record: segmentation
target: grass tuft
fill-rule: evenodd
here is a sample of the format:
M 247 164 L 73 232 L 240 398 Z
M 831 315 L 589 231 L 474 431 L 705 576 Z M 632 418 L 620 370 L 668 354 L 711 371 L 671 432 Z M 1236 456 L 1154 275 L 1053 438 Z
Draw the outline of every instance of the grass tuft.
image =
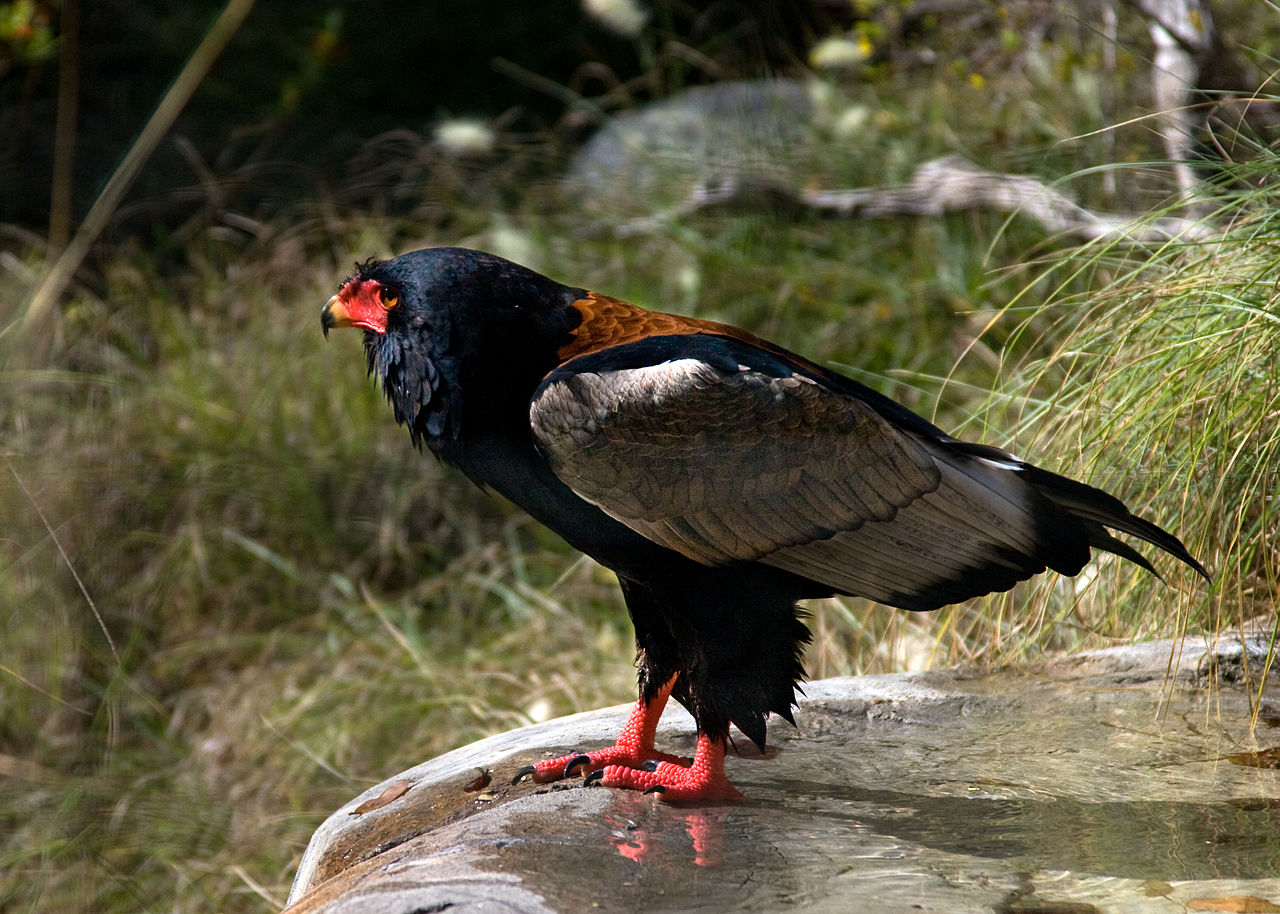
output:
M 15 327 L 42 274 L 40 240 L 0 229 L 0 696 L 0 908 L 6 911 L 271 910 L 287 893 L 292 868 L 315 825 L 356 791 L 420 760 L 512 725 L 634 698 L 631 631 L 613 578 L 524 517 L 413 450 L 368 380 L 357 337 L 320 338 L 317 311 L 355 260 L 442 242 L 492 248 L 561 278 L 647 305 L 740 324 L 861 379 L 951 428 L 1018 449 L 1043 465 L 1105 485 L 1178 534 L 1219 576 L 1213 592 L 1161 561 L 1173 588 L 1106 560 L 1081 584 L 1057 578 L 928 616 L 893 612 L 852 599 L 817 603 L 808 666 L 813 677 L 970 661 L 1009 662 L 1040 652 L 1181 631 L 1219 631 L 1275 607 L 1276 555 L 1276 208 L 1266 189 L 1230 201 L 1231 230 L 1219 244 L 1148 252 L 1092 245 L 1067 257 L 1021 222 L 968 212 L 939 219 L 784 223 L 765 213 L 699 217 L 626 241 L 592 229 L 554 185 L 529 180 L 551 172 L 548 150 L 498 145 L 488 165 L 448 161 L 425 138 L 402 131 L 371 139 L 346 185 L 270 219 L 234 210 L 235 189 L 254 176 L 193 188 L 194 213 L 179 233 L 102 249 L 48 322 L 40 361 L 18 358 Z M 1065 52 L 1048 44 L 1025 57 L 1043 73 L 1031 87 L 992 74 L 988 97 L 942 70 L 858 86 L 850 106 L 866 108 L 867 126 L 789 166 L 825 186 L 895 181 L 932 154 L 959 148 L 988 163 L 1004 154 L 1060 165 L 1089 108 L 1088 87 L 1057 80 Z M 1241 183 L 1270 181 L 1274 160 Z
M 1170 243 L 1146 259 L 1113 247 L 1087 248 L 1072 255 L 1073 264 L 1112 278 L 1093 293 L 1065 296 L 1024 321 L 1017 332 L 1053 341 L 1051 351 L 1009 361 L 1001 389 L 974 418 L 974 424 L 1007 431 L 988 438 L 1031 455 L 1052 469 L 1116 492 L 1135 510 L 1177 534 L 1216 577 L 1211 588 L 1167 556 L 1146 548 L 1167 584 L 1118 559 L 1106 558 L 1072 581 L 1051 576 L 1031 589 L 1030 597 L 992 598 L 970 610 L 949 610 L 941 624 L 949 631 L 962 632 L 974 655 L 1015 660 L 1049 648 L 1069 649 L 1162 636 L 1244 630 L 1254 619 L 1273 616 L 1276 608 L 1279 514 L 1274 500 L 1280 461 L 1280 258 L 1275 159 L 1272 155 L 1237 171 L 1237 186 L 1251 189 L 1215 199 L 1216 222 L 1229 226 L 1215 242 L 1203 244 Z

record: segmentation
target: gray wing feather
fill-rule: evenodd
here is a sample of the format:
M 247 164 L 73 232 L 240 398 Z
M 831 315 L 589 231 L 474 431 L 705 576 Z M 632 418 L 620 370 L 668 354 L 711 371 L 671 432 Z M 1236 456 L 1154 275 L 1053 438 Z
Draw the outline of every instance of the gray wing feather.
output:
M 534 439 L 556 474 L 579 495 L 652 540 L 706 565 L 756 560 L 808 577 L 836 589 L 902 605 L 913 604 L 913 594 L 973 589 L 965 578 L 1009 576 L 1008 586 L 1045 567 L 1027 554 L 1036 550 L 1035 493 L 1010 469 L 990 460 L 948 453 L 940 444 L 897 427 L 864 402 L 799 375 L 779 378 L 748 369 L 728 373 L 695 358 L 646 367 L 566 375 L 547 384 L 530 406 Z

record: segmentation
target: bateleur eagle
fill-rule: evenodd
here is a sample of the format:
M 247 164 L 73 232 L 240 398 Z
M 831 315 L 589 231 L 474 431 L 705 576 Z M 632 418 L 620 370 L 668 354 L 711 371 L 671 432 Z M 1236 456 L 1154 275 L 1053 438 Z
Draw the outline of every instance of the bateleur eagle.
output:
M 763 747 L 768 712 L 791 720 L 808 639 L 796 601 L 847 593 L 918 612 L 1008 588 L 1048 568 L 1069 576 L 1080 572 L 1096 546 L 1152 570 L 1147 560 L 1108 529 L 1143 539 L 1209 577 L 1179 540 L 1099 489 L 1047 472 L 993 447 L 956 440 L 904 407 L 863 385 L 732 326 L 646 310 L 582 288 L 567 286 L 489 253 L 446 246 L 359 265 L 322 310 L 322 328 L 362 327 L 368 365 L 415 444 L 507 498 L 617 575 L 635 629 L 640 699 L 615 746 L 540 763 L 518 773 L 541 783 L 580 773 L 607 786 L 659 791 L 667 802 L 707 801 L 740 797 L 724 774 L 724 753 L 731 723 Z M 657 721 L 669 696 L 687 707 L 699 732 L 693 760 L 660 753 L 653 744 Z

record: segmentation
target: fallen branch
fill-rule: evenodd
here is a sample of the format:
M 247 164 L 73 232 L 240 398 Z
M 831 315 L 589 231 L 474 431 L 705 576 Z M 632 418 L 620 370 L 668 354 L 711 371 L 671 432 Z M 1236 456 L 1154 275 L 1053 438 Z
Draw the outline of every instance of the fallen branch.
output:
M 833 216 L 849 218 L 876 218 L 900 215 L 937 216 L 947 212 L 984 209 L 1027 217 L 1052 234 L 1067 234 L 1087 239 L 1122 238 L 1138 243 L 1160 243 L 1177 238 L 1189 241 L 1205 241 L 1217 235 L 1212 226 L 1200 221 L 1171 217 L 1150 219 L 1093 212 L 1033 177 L 988 172 L 961 157 L 949 155 L 920 164 L 908 183 L 894 186 L 837 190 L 794 190 L 753 177 L 730 176 L 699 184 L 684 201 L 658 214 L 626 221 L 614 228 L 620 238 L 652 232 L 673 221 L 705 208 L 772 208 L 776 210 L 816 211 Z

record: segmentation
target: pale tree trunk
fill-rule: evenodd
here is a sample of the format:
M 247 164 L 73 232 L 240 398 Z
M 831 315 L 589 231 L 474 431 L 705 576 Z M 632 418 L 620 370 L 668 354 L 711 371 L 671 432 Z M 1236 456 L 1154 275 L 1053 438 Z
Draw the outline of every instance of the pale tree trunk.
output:
M 1148 29 L 1154 44 L 1152 81 L 1153 101 L 1162 123 L 1161 138 L 1174 172 L 1178 188 L 1184 201 L 1190 201 L 1195 195 L 1196 178 L 1190 163 L 1197 121 L 1192 106 L 1199 81 L 1202 63 L 1214 53 L 1217 46 L 1217 36 L 1208 4 L 1202 0 L 1135 0 L 1137 7 L 1148 17 Z

